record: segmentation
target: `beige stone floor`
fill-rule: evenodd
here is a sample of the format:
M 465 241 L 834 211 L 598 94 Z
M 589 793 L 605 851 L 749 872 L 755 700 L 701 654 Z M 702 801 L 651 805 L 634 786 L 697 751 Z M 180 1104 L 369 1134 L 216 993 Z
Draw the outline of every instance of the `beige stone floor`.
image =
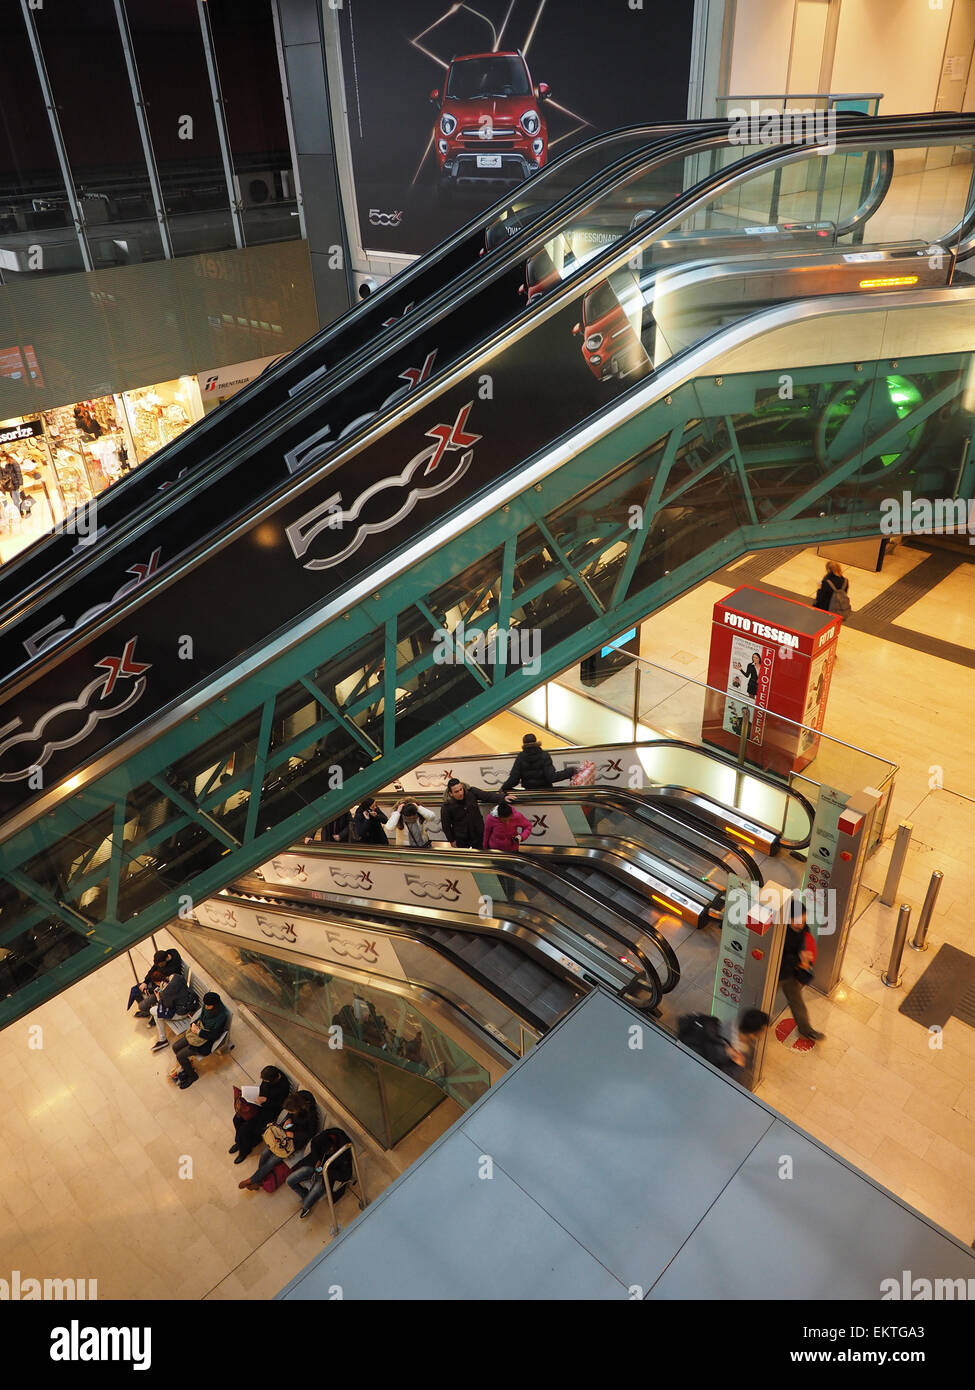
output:
M 897 1011 L 905 996 L 944 942 L 975 955 L 975 858 L 975 671 L 851 629 L 842 632 L 824 729 L 828 734 L 900 765 L 885 842 L 868 862 L 841 981 L 831 1000 L 808 990 L 810 1016 L 828 1039 L 802 1054 L 769 1037 L 759 1096 L 965 1242 L 975 1239 L 975 1030 L 952 1018 L 939 1039 Z M 708 580 L 647 620 L 642 627 L 642 654 L 687 678 L 705 679 L 712 604 L 730 590 Z M 941 869 L 944 879 L 924 954 L 905 950 L 899 990 L 882 985 L 898 909 L 879 904 L 894 831 L 902 818 L 913 823 L 913 838 L 897 901 L 909 902 L 915 923 L 932 870 Z M 717 952 L 716 932 L 676 928 L 670 934 L 682 964 L 680 1011 L 704 1006 Z M 926 557 L 923 552 L 898 546 L 879 575 L 846 567 L 855 609 L 879 594 Z M 939 620 L 965 602 L 975 570 L 940 585 L 905 614 L 914 618 L 904 635 L 930 615 Z M 767 576 L 768 582 L 803 595 L 813 593 L 823 570 L 823 560 L 812 548 L 794 556 Z M 526 722 L 506 715 L 464 740 L 463 751 L 517 749 Z M 662 704 L 673 717 L 679 703 L 674 683 L 661 678 Z M 867 765 L 850 753 L 850 775 Z M 962 642 L 966 631 L 960 621 L 951 640 Z M 542 741 L 555 747 L 561 741 L 548 733 Z
M 0 1033 L 0 1278 L 17 1268 L 23 1277 L 96 1279 L 100 1299 L 269 1299 L 330 1240 L 327 1203 L 321 1202 L 307 1221 L 298 1221 L 298 1198 L 285 1187 L 272 1194 L 240 1192 L 237 1185 L 258 1159 L 236 1166 L 227 1151 L 232 1140 L 232 1085 L 254 1084 L 263 1065 L 276 1060 L 304 1084 L 284 1053 L 275 1053 L 239 1015 L 233 1022 L 234 1052 L 199 1064 L 200 1082 L 180 1092 L 166 1077 L 173 1064 L 172 1053 L 150 1054 L 155 1032 L 122 1011 L 133 974 L 124 955 Z M 356 1138 L 368 1198 L 373 1199 L 460 1114 L 453 1102 L 444 1102 L 389 1157 L 327 1103 L 322 1087 L 311 1084 L 329 1123 L 340 1123 Z M 359 1214 L 354 1196 L 346 1195 L 337 1208 L 343 1229 Z M 152 955 L 149 942 L 132 953 L 144 974 Z

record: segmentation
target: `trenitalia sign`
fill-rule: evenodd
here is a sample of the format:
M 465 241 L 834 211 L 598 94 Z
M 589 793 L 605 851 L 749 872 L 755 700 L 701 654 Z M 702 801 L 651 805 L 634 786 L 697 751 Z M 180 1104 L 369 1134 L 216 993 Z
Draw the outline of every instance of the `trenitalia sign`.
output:
M 196 378 L 203 399 L 227 396 L 249 384 L 274 363 L 280 360 L 280 354 L 199 372 Z

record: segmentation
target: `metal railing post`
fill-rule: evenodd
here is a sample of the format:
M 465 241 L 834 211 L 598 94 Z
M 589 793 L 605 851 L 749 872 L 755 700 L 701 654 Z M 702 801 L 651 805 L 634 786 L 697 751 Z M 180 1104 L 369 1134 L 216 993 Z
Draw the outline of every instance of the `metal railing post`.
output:
M 911 943 L 912 949 L 919 951 L 927 951 L 927 943 L 926 939 L 930 921 L 943 879 L 943 873 L 937 870 L 932 873 L 919 917 L 914 937 Z
M 883 890 L 879 901 L 886 906 L 892 906 L 897 896 L 900 878 L 904 867 L 913 829 L 913 823 L 902 821 L 898 827 Z
M 885 985 L 891 988 L 896 988 L 900 986 L 901 980 L 900 970 L 903 951 L 907 936 L 910 919 L 911 909 L 909 904 L 901 904 L 889 961 L 887 971 L 882 973 L 882 980 Z

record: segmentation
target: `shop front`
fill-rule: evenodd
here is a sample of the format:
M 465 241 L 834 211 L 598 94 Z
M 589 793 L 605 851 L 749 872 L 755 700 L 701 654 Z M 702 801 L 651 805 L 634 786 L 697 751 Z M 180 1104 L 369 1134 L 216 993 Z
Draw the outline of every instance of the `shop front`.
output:
M 5 562 L 66 519 L 201 418 L 204 413 L 196 376 L 184 376 L 175 380 L 81 401 L 0 422 L 0 561 Z

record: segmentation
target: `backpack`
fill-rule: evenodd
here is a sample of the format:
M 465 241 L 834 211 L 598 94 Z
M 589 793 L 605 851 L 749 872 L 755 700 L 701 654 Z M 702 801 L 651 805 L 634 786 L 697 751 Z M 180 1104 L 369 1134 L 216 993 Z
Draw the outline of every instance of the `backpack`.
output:
M 829 611 L 845 616 L 852 612 L 852 606 L 848 591 L 848 582 L 845 578 L 842 589 L 835 589 L 830 600 Z
M 697 1014 L 684 1016 L 678 1020 L 678 1039 L 698 1055 L 719 1067 L 726 1066 L 728 1062 L 728 1045 L 721 1032 L 720 1020 L 715 1016 Z

